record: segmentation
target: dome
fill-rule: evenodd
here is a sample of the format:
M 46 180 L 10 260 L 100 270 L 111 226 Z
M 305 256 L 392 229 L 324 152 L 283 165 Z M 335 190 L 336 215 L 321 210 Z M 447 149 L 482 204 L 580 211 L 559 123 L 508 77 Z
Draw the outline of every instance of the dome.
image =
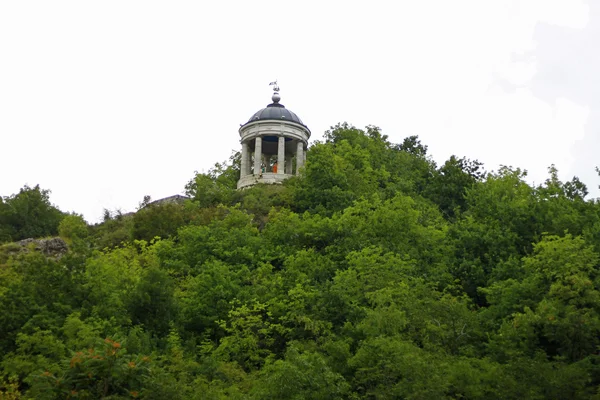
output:
M 287 109 L 281 104 L 274 102 L 266 107 L 254 113 L 247 123 L 265 120 L 276 120 L 280 121 L 282 120 L 297 123 L 301 125 L 305 126 L 299 117 L 293 112 Z

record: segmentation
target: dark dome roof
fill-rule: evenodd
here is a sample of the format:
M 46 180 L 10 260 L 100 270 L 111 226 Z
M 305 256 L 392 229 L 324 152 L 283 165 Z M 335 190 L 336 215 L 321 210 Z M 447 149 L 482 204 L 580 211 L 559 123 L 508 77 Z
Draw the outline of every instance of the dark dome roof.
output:
M 280 121 L 283 120 L 292 122 L 300 124 L 305 126 L 299 117 L 293 112 L 287 109 L 281 104 L 274 102 L 266 107 L 254 113 L 247 123 L 264 120 L 276 120 Z

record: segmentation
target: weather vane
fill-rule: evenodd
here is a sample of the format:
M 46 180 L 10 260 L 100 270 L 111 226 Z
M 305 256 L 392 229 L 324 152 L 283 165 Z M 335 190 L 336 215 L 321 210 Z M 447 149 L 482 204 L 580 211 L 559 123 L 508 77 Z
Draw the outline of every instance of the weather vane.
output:
M 278 91 L 280 90 L 278 85 L 277 80 L 276 81 L 269 83 L 269 86 L 275 85 L 274 86 L 273 90 L 276 92 L 280 92 Z

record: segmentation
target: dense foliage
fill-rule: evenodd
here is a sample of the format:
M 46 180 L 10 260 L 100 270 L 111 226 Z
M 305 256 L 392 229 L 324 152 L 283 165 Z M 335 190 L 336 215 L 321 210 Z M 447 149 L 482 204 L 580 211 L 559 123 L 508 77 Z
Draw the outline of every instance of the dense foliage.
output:
M 310 148 L 303 175 L 276 186 L 260 185 L 240 192 L 234 189 L 239 173 L 239 155 L 208 173 L 195 176 L 185 188 L 191 199 L 183 203 L 151 203 L 146 198 L 138 212 L 130 216 L 107 212 L 103 223 L 88 227 L 79 215 L 64 215 L 49 205 L 46 191 L 28 188 L 0 202 L 0 229 L 6 241 L 59 233 L 71 247 L 67 255 L 52 258 L 8 242 L 0 251 L 0 398 L 70 399 L 404 399 L 600 399 L 600 202 L 586 199 L 587 189 L 578 179 L 561 183 L 553 166 L 545 183 L 534 187 L 525 182 L 526 172 L 508 167 L 486 173 L 479 162 L 453 156 L 440 167 L 433 162 L 416 136 L 394 145 L 375 126 L 360 130 L 343 123 L 333 128 Z
M 51 204 L 49 200 L 50 191 L 41 189 L 38 184 L 33 188 L 26 186 L 21 189 L 19 193 L 8 197 L 0 198 L 0 243 L 14 241 L 34 237 L 38 237 L 50 235 L 56 235 L 58 232 L 58 226 L 63 217 L 63 213 Z

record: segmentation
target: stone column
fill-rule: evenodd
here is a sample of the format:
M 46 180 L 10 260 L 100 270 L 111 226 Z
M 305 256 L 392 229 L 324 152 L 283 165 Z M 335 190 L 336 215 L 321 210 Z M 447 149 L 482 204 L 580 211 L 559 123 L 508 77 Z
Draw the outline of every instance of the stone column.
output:
M 240 169 L 241 167 L 240 173 L 240 177 L 245 177 L 248 173 L 248 143 L 246 142 L 242 142 L 242 147 L 241 164 Z
M 301 167 L 304 165 L 304 149 L 303 147 L 304 145 L 302 141 L 298 141 L 297 145 L 296 158 L 296 173 L 298 176 Z
M 262 138 L 258 135 L 255 140 L 254 166 L 254 174 L 256 175 L 260 175 L 261 173 L 262 150 Z
M 285 137 L 283 136 L 279 136 L 278 141 L 278 147 L 277 168 L 277 173 L 280 174 L 284 174 L 285 172 Z
M 292 174 L 293 172 L 293 166 L 292 162 L 293 162 L 292 158 L 290 154 L 288 154 L 288 156 L 286 160 L 285 173 L 288 174 Z

